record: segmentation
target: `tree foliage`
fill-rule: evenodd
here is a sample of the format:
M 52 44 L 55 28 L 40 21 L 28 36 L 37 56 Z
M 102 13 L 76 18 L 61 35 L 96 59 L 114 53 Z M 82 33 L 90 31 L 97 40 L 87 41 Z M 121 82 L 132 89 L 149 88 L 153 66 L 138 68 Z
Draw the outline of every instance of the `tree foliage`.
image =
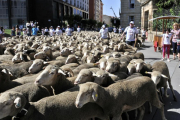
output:
M 103 24 L 102 22 L 98 22 L 97 25 L 98 28 L 101 28 Z
M 176 16 L 180 16 L 180 9 L 179 4 L 180 6 L 180 0 L 155 0 L 156 4 L 156 6 L 159 8 L 155 11 L 154 12 L 153 17 L 155 18 L 161 16 L 167 16 L 171 15 Z M 163 20 L 158 20 L 158 22 L 156 21 L 153 22 L 153 30 L 156 30 L 156 24 L 157 26 L 158 31 L 162 31 L 163 25 Z M 175 22 L 179 22 L 180 20 L 180 19 L 176 19 L 174 20 L 167 20 L 167 28 L 172 28 L 173 23 Z M 164 27 L 166 27 L 165 24 L 166 26 L 166 21 L 164 21 Z
M 111 18 L 111 22 L 113 26 L 118 27 L 120 26 L 120 19 L 116 18 Z

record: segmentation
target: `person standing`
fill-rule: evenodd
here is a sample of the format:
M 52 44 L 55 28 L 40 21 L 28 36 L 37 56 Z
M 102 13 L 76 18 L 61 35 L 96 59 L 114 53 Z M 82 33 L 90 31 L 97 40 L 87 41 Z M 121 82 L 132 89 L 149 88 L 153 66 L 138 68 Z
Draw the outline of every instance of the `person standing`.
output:
M 12 27 L 11 32 L 11 36 L 16 36 L 15 31 L 15 27 Z
M 168 33 L 170 33 L 170 29 L 167 29 L 165 34 L 163 34 L 162 42 L 163 50 L 163 56 L 162 60 L 166 59 L 165 58 L 166 51 L 167 49 L 167 61 L 170 62 L 169 56 L 170 54 L 170 49 L 171 41 L 170 43 L 171 37 L 172 35 Z
M 172 39 L 173 53 L 173 60 L 177 59 L 176 58 L 176 50 L 179 50 L 177 51 L 178 53 L 178 57 L 180 61 L 180 43 L 177 43 L 177 39 L 180 39 L 180 31 L 178 27 L 178 23 L 174 23 L 173 26 L 173 30 L 171 31 L 172 35 L 171 39 Z
M 103 25 L 102 28 L 99 33 L 102 39 L 108 39 L 110 35 L 109 36 L 108 28 L 105 27 L 107 26 Z
M 67 36 L 71 36 L 72 34 L 72 30 L 68 24 L 67 27 L 65 31 L 65 32 Z
M 27 24 L 27 29 L 26 29 L 28 37 L 29 36 L 31 36 L 31 31 L 32 31 L 30 23 Z
M 20 30 L 18 25 L 16 25 L 16 35 L 21 35 L 21 30 Z
M 54 36 L 54 30 L 52 26 L 49 28 L 49 34 L 50 36 Z
M 23 35 L 26 36 L 27 36 L 27 32 L 25 28 L 23 28 Z
M 115 26 L 113 30 L 114 32 L 115 34 L 117 30 Z
M 50 34 L 49 33 L 47 27 L 45 27 L 44 31 L 46 36 Z
M 78 25 L 77 32 L 80 33 L 81 31 L 81 29 Z
M 56 30 L 56 35 L 57 35 L 59 36 L 63 34 L 61 28 L 60 30 L 60 26 L 58 26 Z
M 119 34 L 123 33 L 122 32 L 122 30 L 120 26 L 119 28 Z
M 134 21 L 131 21 L 130 24 L 130 26 L 126 27 L 126 28 L 122 35 L 120 40 L 122 40 L 123 39 L 125 34 L 126 34 L 126 42 L 127 44 L 135 47 L 136 45 L 137 40 L 138 36 L 138 32 L 136 28 L 135 26 L 134 28 Z
M 3 36 L 3 33 L 0 28 L 0 43 L 2 42 L 2 36 Z M 1 27 L 0 27 L 1 28 Z
M 42 35 L 45 35 L 45 29 L 43 27 L 41 30 Z
M 33 25 L 32 31 L 32 35 L 35 36 L 37 36 L 37 33 L 38 31 L 35 25 Z

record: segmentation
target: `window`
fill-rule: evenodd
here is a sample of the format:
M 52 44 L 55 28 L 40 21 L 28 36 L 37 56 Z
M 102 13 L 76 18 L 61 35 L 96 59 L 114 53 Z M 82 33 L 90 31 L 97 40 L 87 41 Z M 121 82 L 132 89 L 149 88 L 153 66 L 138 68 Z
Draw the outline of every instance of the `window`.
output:
M 134 21 L 134 16 L 129 16 L 129 22 Z
M 130 0 L 130 8 L 134 8 L 135 0 Z

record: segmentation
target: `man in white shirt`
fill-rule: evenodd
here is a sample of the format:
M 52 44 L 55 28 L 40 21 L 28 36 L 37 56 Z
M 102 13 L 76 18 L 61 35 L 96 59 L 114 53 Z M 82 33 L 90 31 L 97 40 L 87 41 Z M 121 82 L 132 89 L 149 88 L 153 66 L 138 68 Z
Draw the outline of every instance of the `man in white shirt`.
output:
M 3 33 L 0 29 L 0 44 L 2 41 L 2 35 Z M 0 28 L 1 28 L 1 27 L 0 26 Z
M 81 31 L 81 29 L 78 25 L 77 32 L 80 33 Z
M 134 28 L 134 21 L 131 21 L 130 24 L 130 26 L 126 27 L 126 28 L 121 37 L 121 40 L 124 36 L 125 33 L 126 35 L 126 42 L 127 44 L 135 47 L 136 43 L 138 39 L 137 40 L 138 36 L 138 32 L 136 28 L 135 26 Z
M 115 26 L 113 30 L 114 32 L 115 34 L 117 29 L 116 30 Z
M 62 29 L 61 31 L 60 26 L 58 26 L 56 30 L 56 35 L 60 36 L 61 34 L 62 36 Z
M 106 29 L 105 25 L 103 25 L 102 28 L 99 33 L 100 33 L 101 38 L 106 39 L 109 37 L 109 33 L 107 27 Z
M 71 35 L 72 31 L 72 30 L 69 26 L 68 24 L 67 27 L 65 31 L 67 36 L 71 36 L 72 34 Z

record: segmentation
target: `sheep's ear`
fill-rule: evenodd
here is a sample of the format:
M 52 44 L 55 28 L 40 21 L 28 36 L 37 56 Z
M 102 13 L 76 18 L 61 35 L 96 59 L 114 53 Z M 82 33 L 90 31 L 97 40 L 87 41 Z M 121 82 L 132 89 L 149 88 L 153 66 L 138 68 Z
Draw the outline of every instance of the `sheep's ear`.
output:
M 16 108 L 20 108 L 21 106 L 21 99 L 22 98 L 18 97 L 14 100 L 15 106 Z
M 59 69 L 58 72 L 60 74 L 66 75 L 66 74 L 63 70 Z
M 44 65 L 49 65 L 51 63 L 47 62 L 43 62 Z
M 97 101 L 98 95 L 95 91 L 93 91 L 92 96 L 93 100 L 96 101 Z
M 152 74 L 152 72 L 147 72 L 147 71 L 144 73 L 148 74 Z
M 170 79 L 168 77 L 162 74 L 160 75 L 164 78 Z

